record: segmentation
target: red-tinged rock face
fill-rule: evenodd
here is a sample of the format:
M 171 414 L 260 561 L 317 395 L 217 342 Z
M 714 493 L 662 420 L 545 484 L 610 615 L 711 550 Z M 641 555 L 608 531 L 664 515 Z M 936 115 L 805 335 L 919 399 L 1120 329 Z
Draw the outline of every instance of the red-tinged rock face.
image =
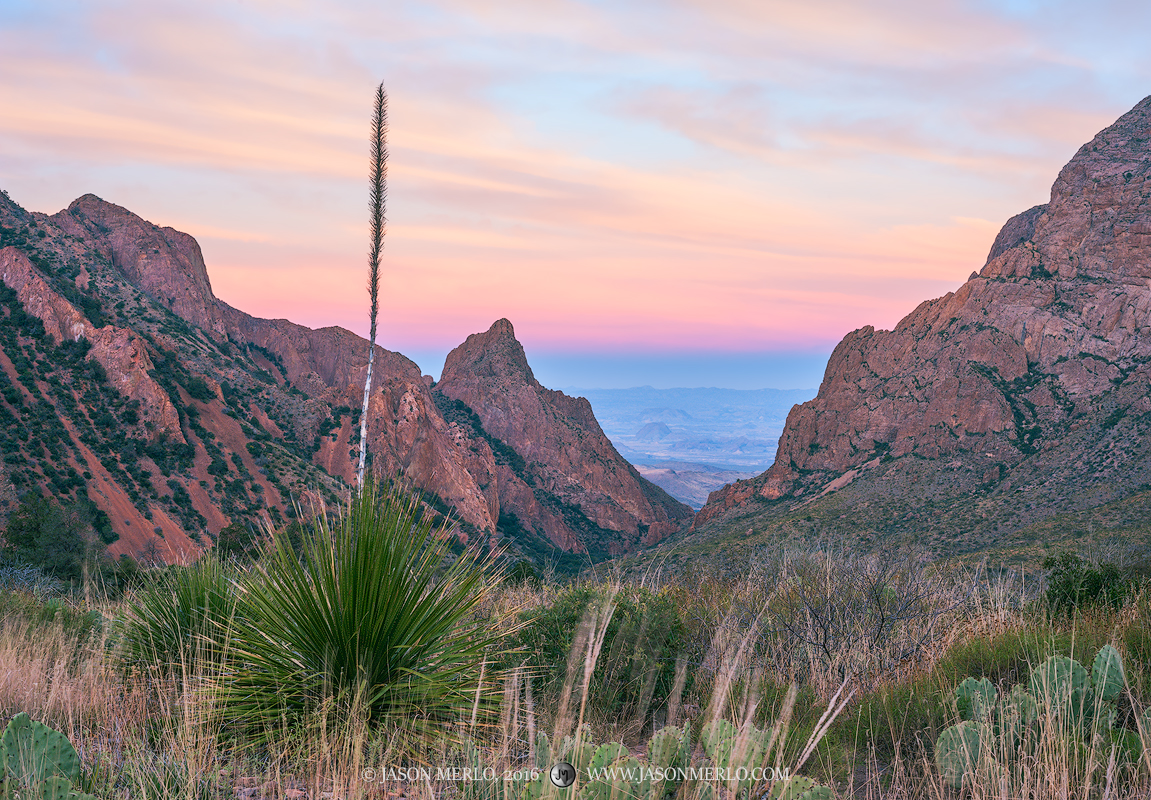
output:
M 51 235 L 55 263 L 82 262 L 72 284 L 99 300 L 95 307 L 128 324 L 142 324 L 140 336 L 127 326 L 96 328 L 23 260 L 20 299 L 59 339 L 83 335 L 92 342 L 91 358 L 98 359 L 121 394 L 141 401 L 142 422 L 194 452 L 195 465 L 175 477 L 156 477 L 160 502 L 168 492 L 187 491 L 191 508 L 211 534 L 247 513 L 246 524 L 256 524 L 252 509 L 290 510 L 293 501 L 314 490 L 295 464 L 290 486 L 273 478 L 310 443 L 311 463 L 349 483 L 354 482 L 359 409 L 368 365 L 368 342 L 340 327 L 313 330 L 287 321 L 253 318 L 214 297 L 199 246 L 190 235 L 152 225 L 123 208 L 87 194 L 55 216 L 30 215 L 10 203 L 0 207 L 0 216 L 25 231 L 34 216 Z M 486 333 L 469 338 L 446 368 L 444 385 L 460 389 L 446 396 L 407 357 L 376 346 L 366 442 L 377 475 L 403 474 L 415 487 L 452 507 L 457 518 L 492 538 L 502 518 L 513 520 L 513 529 L 545 539 L 567 551 L 616 554 L 666 538 L 691 512 L 639 477 L 603 436 L 587 401 L 544 389 L 535 379 L 509 321 L 500 320 Z M 482 424 L 469 412 L 446 419 L 439 404 L 465 396 L 484 420 Z M 140 546 L 127 515 L 117 526 L 129 549 Z M 187 413 L 186 431 L 168 393 L 176 391 Z M 167 392 L 149 375 L 161 362 Z M 158 305 L 193 327 L 173 325 Z M 139 499 L 139 513 L 157 502 Z M 261 430 L 274 444 L 261 444 Z
M 15 290 L 26 311 L 42 321 L 46 331 L 57 343 L 85 339 L 92 344 L 88 357 L 100 363 L 119 392 L 127 398 L 139 401 L 142 420 L 153 423 L 149 435 L 153 441 L 167 436 L 172 442 L 184 443 L 178 414 L 167 393 L 148 373 L 154 367 L 142 343 L 132 330 L 110 326 L 96 329 L 77 308 L 51 288 L 22 252 L 12 247 L 0 248 L 0 276 L 8 287 Z
M 764 476 L 715 492 L 694 522 L 697 526 L 756 496 L 775 499 L 823 485 L 841 474 L 883 455 L 943 459 L 960 452 L 993 451 L 1007 466 L 1016 464 L 1058 439 L 1037 440 L 1035 430 L 1058 431 L 1091 409 L 1118 385 L 1147 380 L 1146 365 L 1151 356 L 1151 106 L 1149 97 L 1079 150 L 1053 184 L 1050 202 L 1009 219 L 994 242 L 984 268 L 954 293 L 920 305 L 890 332 L 865 328 L 848 334 L 832 353 L 817 398 L 792 410 L 780 441 L 776 462 Z
M 486 332 L 472 335 L 448 355 L 437 391 L 472 408 L 479 417 L 484 431 L 512 448 L 524 460 L 521 475 L 510 469 L 501 473 L 500 502 L 522 513 L 521 522 L 540 528 L 558 546 L 568 550 L 582 537 L 555 511 L 538 502 L 526 503 L 530 484 L 578 510 L 603 531 L 603 546 L 615 554 L 629 551 L 643 543 L 652 544 L 675 531 L 692 512 L 645 481 L 615 450 L 596 421 L 589 402 L 541 387 L 533 374 L 510 321 L 501 318 Z

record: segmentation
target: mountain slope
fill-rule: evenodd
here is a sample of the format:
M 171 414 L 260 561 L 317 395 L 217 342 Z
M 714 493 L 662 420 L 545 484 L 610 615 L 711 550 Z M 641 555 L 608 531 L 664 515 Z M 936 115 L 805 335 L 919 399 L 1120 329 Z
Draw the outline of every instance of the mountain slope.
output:
M 484 431 L 511 447 L 519 457 L 518 462 L 500 466 L 499 475 L 499 502 L 516 516 L 518 524 L 541 531 L 565 549 L 597 549 L 599 553 L 617 555 L 663 540 L 693 516 L 691 510 L 642 478 L 618 453 L 600 427 L 587 400 L 542 387 L 534 376 L 510 321 L 501 318 L 485 333 L 473 335 L 448 355 L 436 393 L 475 410 Z M 575 509 L 593 525 L 584 527 L 583 546 L 565 537 L 564 528 L 576 528 L 563 522 Z
M 277 524 L 295 515 L 294 503 L 335 502 L 352 480 L 368 342 L 341 328 L 310 329 L 287 321 L 255 318 L 215 298 L 199 246 L 191 236 L 146 222 L 125 209 L 87 194 L 53 216 L 26 211 L 0 195 L 0 270 L 3 281 L 2 415 L 4 462 L 0 469 L 0 511 L 9 512 L 21 493 L 38 486 L 87 505 L 111 551 L 171 560 L 191 557 L 227 525 Z M 587 530 L 602 530 L 576 504 L 549 530 L 499 523 L 533 516 L 516 505 L 540 502 L 536 486 L 501 498 L 496 451 L 510 447 L 476 426 L 445 420 L 426 378 L 404 355 L 377 348 L 369 419 L 368 450 L 377 475 L 402 474 L 443 511 L 455 514 L 464 535 L 506 536 L 529 554 L 546 554 L 552 547 L 587 552 Z M 612 551 L 636 545 L 632 524 L 624 521 Z
M 695 529 L 713 533 L 787 527 L 827 531 L 832 518 L 838 536 L 872 541 L 893 535 L 953 552 L 1012 542 L 1052 515 L 1094 508 L 1145 492 L 1151 472 L 1151 177 L 1151 98 L 1147 98 L 1078 151 L 1053 183 L 1050 202 L 1009 219 L 994 242 L 985 265 L 956 292 L 920 305 L 890 332 L 864 328 L 848 334 L 832 353 L 818 396 L 790 412 L 775 463 L 766 473 L 715 492 L 694 521 Z

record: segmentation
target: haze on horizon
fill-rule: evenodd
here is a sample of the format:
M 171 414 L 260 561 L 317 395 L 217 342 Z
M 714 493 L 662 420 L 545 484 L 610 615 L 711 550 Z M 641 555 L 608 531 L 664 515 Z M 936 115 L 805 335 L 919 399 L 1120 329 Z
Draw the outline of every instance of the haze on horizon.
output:
M 1080 145 L 1151 91 L 1151 57 L 1145 43 L 1151 8 L 1136 3 L 944 2 L 743 2 L 739 0 L 598 3 L 569 0 L 433 0 L 429 2 L 189 2 L 6 0 L 0 10 L 0 183 L 23 207 L 53 214 L 87 191 L 199 239 L 217 296 L 250 313 L 366 333 L 367 151 L 371 93 L 382 78 L 390 92 L 391 154 L 380 342 L 437 376 L 447 350 L 502 316 L 512 320 L 541 382 L 555 387 L 690 386 L 814 388 L 834 342 L 864 324 L 888 329 L 923 300 L 953 290 L 982 265 L 992 240 L 1006 218 L 1047 199 L 1052 177 Z

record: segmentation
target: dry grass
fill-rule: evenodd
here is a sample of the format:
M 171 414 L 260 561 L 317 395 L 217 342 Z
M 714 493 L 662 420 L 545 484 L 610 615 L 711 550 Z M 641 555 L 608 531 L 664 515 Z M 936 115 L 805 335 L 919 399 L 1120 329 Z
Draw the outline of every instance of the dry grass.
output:
M 999 751 L 997 740 L 986 740 L 973 778 L 961 793 L 943 783 L 931 754 L 934 732 L 921 732 L 914 712 L 866 728 L 867 737 L 849 746 L 853 715 L 866 704 L 918 695 L 942 713 L 954 679 L 946 671 L 977 643 L 986 642 L 993 661 L 1001 640 L 1034 638 L 1037 652 L 1051 636 L 1094 641 L 1122 641 L 1125 632 L 1139 625 L 1151 632 L 1151 602 L 1140 596 L 1117 612 L 1097 612 L 1073 620 L 1049 618 L 1038 612 L 1032 589 L 1019 576 L 953 572 L 932 574 L 918 583 L 880 566 L 809 554 L 788 556 L 737 581 L 704 578 L 688 588 L 669 583 L 694 637 L 675 663 L 672 694 L 626 722 L 599 716 L 590 689 L 619 585 L 605 585 L 599 602 L 588 608 L 576 632 L 563 686 L 556 696 L 540 694 L 538 677 L 523 669 L 501 675 L 489 664 L 484 683 L 504 698 L 495 730 L 479 730 L 462 719 L 460 733 L 478 740 L 484 762 L 502 773 L 535 763 L 537 734 L 546 730 L 554 744 L 567 734 L 594 739 L 620 738 L 641 754 L 654 725 L 691 723 L 696 731 L 712 719 L 727 719 L 745 732 L 753 725 L 772 732 L 772 763 L 834 781 L 839 798 L 1122 800 L 1151 797 L 1151 758 L 1127 764 L 1105 739 L 1037 738 L 1022 748 L 1025 758 Z M 0 621 L 0 711 L 9 716 L 21 710 L 67 733 L 82 757 L 90 791 L 103 798 L 342 798 L 394 798 L 398 786 L 365 778 L 365 770 L 399 764 L 399 731 L 371 730 L 354 708 L 325 707 L 307 724 L 277 731 L 270 745 L 248 748 L 223 735 L 207 669 L 185 663 L 165 678 L 121 670 L 108 631 L 82 639 L 60 622 L 30 626 L 17 612 Z M 496 591 L 478 612 L 506 622 L 517 612 L 554 603 L 558 587 L 525 584 Z M 407 798 L 472 797 L 462 784 L 415 780 L 399 786 Z M 842 583 L 845 567 L 891 581 L 873 593 L 870 607 Z M 1122 709 L 1137 716 L 1147 700 L 1146 665 L 1134 665 Z M 446 740 L 424 751 L 427 764 L 458 763 L 459 755 Z M 870 612 L 902 607 L 897 623 L 877 628 Z M 878 744 L 882 726 L 900 745 L 892 751 Z M 685 800 L 703 791 L 700 784 L 680 789 Z M 711 787 L 719 800 L 732 788 L 721 784 Z M 115 605 L 102 608 L 110 619 L 119 611 Z M 892 598 L 890 587 L 902 587 L 900 598 Z M 778 694 L 794 682 L 804 688 Z

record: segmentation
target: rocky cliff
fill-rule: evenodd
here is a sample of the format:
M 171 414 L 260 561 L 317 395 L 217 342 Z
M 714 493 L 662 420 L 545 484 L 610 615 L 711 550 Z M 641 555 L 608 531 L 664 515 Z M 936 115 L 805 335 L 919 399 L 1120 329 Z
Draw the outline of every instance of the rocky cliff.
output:
M 484 333 L 472 335 L 448 355 L 436 392 L 475 411 L 484 431 L 510 447 L 520 459 L 501 466 L 498 473 L 498 502 L 516 516 L 519 524 L 545 532 L 549 539 L 565 549 L 585 549 L 592 540 L 604 554 L 618 555 L 665 539 L 691 517 L 690 509 L 641 477 L 618 453 L 602 431 L 587 400 L 543 388 L 535 378 L 510 322 L 501 318 Z M 579 536 L 579 526 L 568 523 L 571 517 L 586 517 L 585 536 Z
M 873 500 L 898 501 L 900 518 L 913 520 L 932 502 L 936 518 L 969 528 L 960 533 L 984 536 L 1025 526 L 1052 514 L 1082 509 L 1142 491 L 1151 470 L 1147 447 L 1151 405 L 1151 97 L 1083 146 L 1059 174 L 1048 202 L 1010 219 L 995 239 L 984 267 L 955 292 L 922 304 L 889 332 L 866 327 L 848 334 L 833 351 L 817 397 L 790 412 L 774 464 L 765 474 L 715 491 L 694 522 L 698 529 L 736 509 L 793 507 L 865 479 Z M 985 514 L 962 523 L 939 512 L 939 506 L 978 495 L 1006 499 L 1010 493 L 1012 510 Z M 865 525 L 891 527 L 864 513 Z
M 215 298 L 199 246 L 188 234 L 154 225 L 120 207 L 87 194 L 53 216 L 28 212 L 0 195 L 0 269 L 9 324 L 0 361 L 8 387 L 0 411 L 23 434 L 3 437 L 5 460 L 0 472 L 0 506 L 37 484 L 65 498 L 87 498 L 105 518 L 103 535 L 114 553 L 150 552 L 158 558 L 187 558 L 228 525 L 277 524 L 295 513 L 296 502 L 336 501 L 352 480 L 368 342 L 342 328 L 310 329 L 287 321 L 255 318 Z M 609 460 L 613 471 L 628 471 L 596 426 L 588 405 L 532 384 L 556 411 L 549 421 L 570 418 L 593 436 L 571 438 L 545 452 L 531 450 L 532 472 L 512 470 L 526 441 L 507 428 L 491 433 L 471 409 L 487 414 L 482 398 L 465 393 L 468 413 L 447 420 L 426 376 L 402 354 L 377 347 L 368 428 L 368 452 L 377 475 L 400 475 L 461 522 L 461 535 L 505 539 L 531 556 L 556 548 L 596 555 L 625 551 L 668 534 L 687 511 L 673 501 L 662 506 L 655 487 L 598 476 L 584 465 Z M 657 498 L 655 503 L 637 500 L 645 491 Z

